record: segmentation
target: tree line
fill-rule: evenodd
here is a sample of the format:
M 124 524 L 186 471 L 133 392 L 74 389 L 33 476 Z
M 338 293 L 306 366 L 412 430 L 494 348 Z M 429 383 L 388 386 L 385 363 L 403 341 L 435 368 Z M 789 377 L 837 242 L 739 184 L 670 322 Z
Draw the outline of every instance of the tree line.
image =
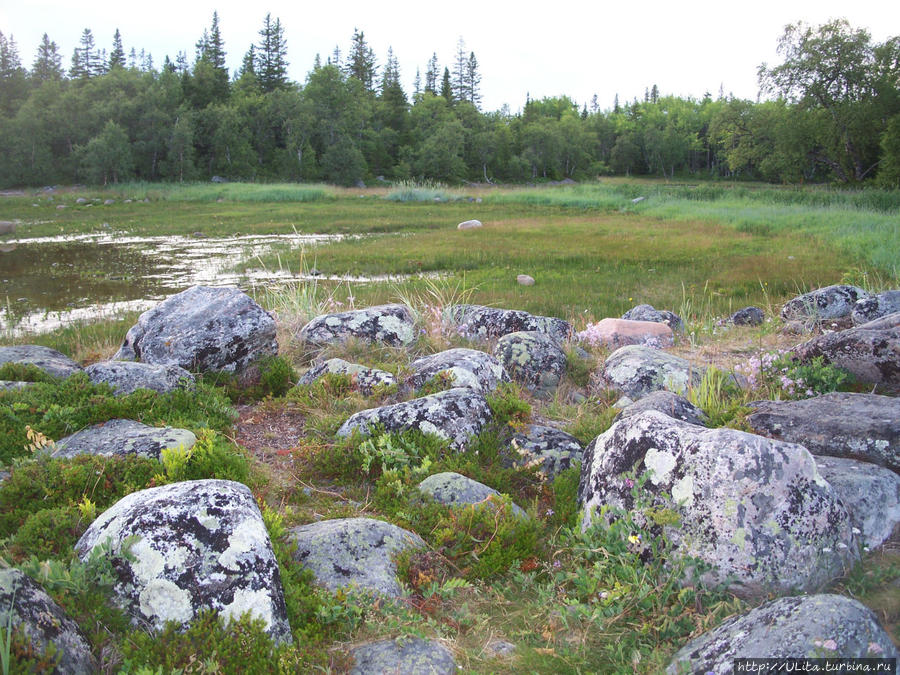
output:
M 780 64 L 758 68 L 762 100 L 750 101 L 723 94 L 686 98 L 660 95 L 657 85 L 647 88 L 644 97 L 602 109 L 596 99 L 580 105 L 566 96 L 527 100 L 521 112 L 481 110 L 481 77 L 477 59 L 460 38 L 453 61 L 442 68 L 434 52 L 408 94 L 401 85 L 398 59 L 390 48 L 381 66 L 361 30 L 355 30 L 345 56 L 338 47 L 323 61 L 318 55 L 303 84 L 288 80 L 288 48 L 281 20 L 267 15 L 238 72 L 228 73 L 217 13 L 197 41 L 192 59 L 182 52 L 156 66 L 149 51 L 126 51 L 118 29 L 109 50 L 98 48 L 91 30 L 85 28 L 67 70 L 57 45 L 45 34 L 30 69 L 24 68 L 13 36 L 0 36 L 0 186 L 87 182 L 207 180 L 216 175 L 230 180 L 323 181 L 350 186 L 361 181 L 414 179 L 448 182 L 520 182 L 591 179 L 603 175 L 683 176 L 757 180 L 779 183 L 819 182 L 900 184 L 900 36 L 875 44 L 868 32 L 839 19 L 816 27 L 800 23 L 786 27 L 779 44 Z

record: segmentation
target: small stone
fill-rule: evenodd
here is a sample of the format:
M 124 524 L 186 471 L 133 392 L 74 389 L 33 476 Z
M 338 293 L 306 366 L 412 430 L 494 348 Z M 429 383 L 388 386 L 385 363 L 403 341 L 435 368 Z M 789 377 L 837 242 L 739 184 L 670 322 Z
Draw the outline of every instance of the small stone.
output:
M 727 323 L 740 326 L 756 326 L 760 325 L 764 322 L 765 318 L 764 312 L 759 308 L 750 306 L 739 310 L 735 312 L 728 318 Z
M 517 277 L 517 284 L 524 286 L 534 286 L 535 282 L 534 278 L 526 274 L 519 274 Z
M 466 230 L 470 229 L 481 228 L 483 225 L 481 221 L 472 219 L 474 220 L 469 220 L 459 223 L 457 227 L 458 230 Z
M 489 505 L 492 499 L 501 497 L 498 491 L 472 479 L 455 472 L 444 472 L 432 475 L 420 482 L 418 486 L 419 490 L 441 504 L 449 506 L 465 506 L 481 504 Z M 512 504 L 512 513 L 521 518 L 528 518 L 527 513 L 519 506 Z

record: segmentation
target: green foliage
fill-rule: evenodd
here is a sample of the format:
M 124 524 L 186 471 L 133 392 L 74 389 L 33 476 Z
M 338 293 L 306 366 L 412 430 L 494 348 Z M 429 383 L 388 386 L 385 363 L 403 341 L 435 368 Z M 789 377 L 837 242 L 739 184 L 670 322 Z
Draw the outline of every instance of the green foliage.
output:
M 516 383 L 501 383 L 487 398 L 488 404 L 491 410 L 495 424 L 501 427 L 523 425 L 530 421 L 532 410 L 531 406 L 522 396 L 521 388 Z
M 580 511 L 578 503 L 578 492 L 581 470 L 581 464 L 577 461 L 569 468 L 561 472 L 554 478 L 551 488 L 553 506 L 551 515 L 550 522 L 560 526 L 575 527 Z
M 57 380 L 43 370 L 32 364 L 28 364 L 8 362 L 0 365 L 0 380 L 15 381 L 52 383 Z
M 742 413 L 742 407 L 745 402 L 745 395 L 731 375 L 711 365 L 706 370 L 698 387 L 691 387 L 687 393 L 688 400 L 705 412 L 709 420 L 709 426 L 715 428 L 727 425 Z
M 21 527 L 12 536 L 9 546 L 10 556 L 14 562 L 32 555 L 42 558 L 66 558 L 70 556 L 77 541 L 91 522 L 83 518 L 76 507 L 64 507 L 62 508 L 46 508 L 28 516 Z
M 812 361 L 804 363 L 797 360 L 791 354 L 782 352 L 770 352 L 752 357 L 748 362 L 735 366 L 735 371 L 745 378 L 749 387 L 757 396 L 771 399 L 790 398 L 804 398 L 827 393 L 852 386 L 854 379 L 850 373 L 836 366 L 825 362 L 822 357 L 815 357 Z
M 284 396 L 296 382 L 297 376 L 292 364 L 284 357 L 267 355 L 256 360 L 248 369 L 248 375 L 239 376 L 221 371 L 208 371 L 202 374 L 202 380 L 210 386 L 217 387 L 233 402 L 244 402 L 258 400 L 267 396 Z
M 156 484 L 213 478 L 246 483 L 249 476 L 249 465 L 247 457 L 225 437 L 209 429 L 202 429 L 198 434 L 196 443 L 189 449 L 181 447 L 164 449 L 161 454 L 165 475 L 158 474 L 154 477 Z

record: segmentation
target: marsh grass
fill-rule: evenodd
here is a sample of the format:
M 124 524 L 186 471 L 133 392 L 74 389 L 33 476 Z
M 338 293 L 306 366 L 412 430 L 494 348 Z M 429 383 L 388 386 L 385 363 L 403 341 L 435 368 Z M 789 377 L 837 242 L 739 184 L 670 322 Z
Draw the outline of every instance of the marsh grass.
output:
M 389 201 L 402 202 L 445 202 L 463 199 L 464 195 L 459 190 L 450 190 L 444 183 L 429 181 L 401 181 L 390 190 L 384 198 Z

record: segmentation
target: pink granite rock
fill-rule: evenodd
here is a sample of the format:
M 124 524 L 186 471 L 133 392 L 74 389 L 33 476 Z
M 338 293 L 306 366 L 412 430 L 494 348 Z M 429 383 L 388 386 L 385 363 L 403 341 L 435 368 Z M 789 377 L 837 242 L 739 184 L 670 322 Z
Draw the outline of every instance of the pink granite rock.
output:
M 576 335 L 580 340 L 594 346 L 605 345 L 612 348 L 616 348 L 628 345 L 644 345 L 659 348 L 671 347 L 674 343 L 673 330 L 667 325 L 662 323 L 609 318 L 605 318 L 598 323 L 589 325 Z

